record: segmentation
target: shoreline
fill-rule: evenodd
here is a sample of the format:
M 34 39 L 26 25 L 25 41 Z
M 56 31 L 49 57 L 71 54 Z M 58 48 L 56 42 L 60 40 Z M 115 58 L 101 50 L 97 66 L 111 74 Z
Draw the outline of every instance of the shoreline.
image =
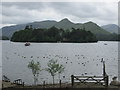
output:
M 112 87 L 112 90 L 114 90 L 114 88 L 117 89 L 119 88 L 120 90 L 120 86 L 113 86 L 109 85 L 108 87 L 101 85 L 98 84 L 98 85 L 94 83 L 90 83 L 90 82 L 86 84 L 87 83 L 78 83 L 80 84 L 76 83 L 74 87 L 72 87 L 71 83 L 67 84 L 66 83 L 56 84 L 52 85 L 54 84 L 47 84 L 43 85 L 45 84 L 31 85 L 18 85 L 11 82 L 7 82 L 3 81 L 1 85 L 4 86 L 2 88 L 3 90 L 6 89 L 4 90 L 9 89 L 7 90 L 12 89 L 14 89 L 12 90 L 17 89 L 15 90 L 24 88 L 25 90 L 28 89 L 32 89 L 30 90 L 35 89 L 44 89 L 49 90 L 47 89 L 52 89 L 52 88 L 57 90 L 58 89 L 62 90 L 63 89 L 67 89 L 67 90 L 71 89 L 69 90 L 74 89 L 72 90 L 77 89 L 78 89 L 82 88 L 86 90 L 90 90 L 88 89 L 92 90 L 92 88 L 96 89 L 97 90 L 105 89 L 109 90 L 109 87 L 111 89 Z

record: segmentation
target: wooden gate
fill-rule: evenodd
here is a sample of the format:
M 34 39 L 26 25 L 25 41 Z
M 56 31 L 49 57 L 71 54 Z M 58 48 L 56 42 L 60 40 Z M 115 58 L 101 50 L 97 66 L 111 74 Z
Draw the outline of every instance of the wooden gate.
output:
M 96 84 L 100 84 L 104 86 L 108 86 L 109 82 L 109 77 L 106 73 L 105 68 L 105 60 L 104 62 L 102 57 L 103 65 L 103 75 L 101 76 L 77 76 L 71 75 L 71 83 L 73 87 L 75 83 L 76 82 L 80 81 L 78 82 L 86 84 L 84 83 L 88 82 L 90 82 L 88 83 L 92 82 Z
M 79 81 L 79 83 L 84 83 L 84 84 L 88 83 L 92 83 L 99 84 L 104 86 L 108 86 L 108 80 L 109 82 L 108 77 L 109 76 L 102 77 L 104 76 L 77 76 L 71 75 L 71 82 L 73 87 L 74 85 L 74 83 Z

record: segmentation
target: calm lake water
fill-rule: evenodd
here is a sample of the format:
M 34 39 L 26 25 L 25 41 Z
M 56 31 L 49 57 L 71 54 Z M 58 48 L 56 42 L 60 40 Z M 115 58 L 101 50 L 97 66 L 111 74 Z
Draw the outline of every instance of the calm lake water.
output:
M 106 65 L 106 71 L 110 78 L 110 81 L 113 76 L 118 76 L 118 42 L 107 42 L 101 41 L 97 43 L 31 43 L 31 45 L 26 47 L 25 45 L 24 47 L 24 43 L 18 43 L 7 41 L 3 41 L 2 44 L 2 55 L 3 75 L 5 75 L 13 81 L 13 80 L 21 78 L 25 83 L 26 84 L 33 84 L 33 76 L 31 70 L 27 68 L 28 63 L 32 60 L 41 62 L 40 63 L 43 70 L 45 67 L 46 69 L 48 61 L 52 59 L 57 60 L 58 60 L 59 63 L 64 65 L 65 66 L 65 70 L 61 75 L 62 82 L 69 83 L 70 81 L 70 77 L 72 74 L 75 75 L 102 75 L 103 66 L 102 65 L 101 59 L 104 58 Z M 41 71 L 39 75 L 39 82 L 37 83 L 43 83 L 43 81 L 46 81 L 48 83 L 52 83 L 52 78 L 48 72 L 46 71 Z M 55 78 L 55 82 L 58 83 L 58 75 L 56 75 Z

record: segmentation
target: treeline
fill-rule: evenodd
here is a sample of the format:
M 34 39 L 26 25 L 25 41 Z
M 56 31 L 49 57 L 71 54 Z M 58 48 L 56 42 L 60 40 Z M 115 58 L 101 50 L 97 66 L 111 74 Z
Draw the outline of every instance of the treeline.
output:
M 100 34 L 96 35 L 97 39 L 99 40 L 97 41 L 120 41 L 120 34 L 112 33 L 111 33 L 107 35 Z
M 86 31 L 83 29 L 78 29 L 72 28 L 71 32 L 70 30 L 66 30 L 55 28 L 57 27 L 52 27 L 48 29 L 43 29 L 39 28 L 37 29 L 33 29 L 32 26 L 26 26 L 24 30 L 21 30 L 14 33 L 11 39 L 11 41 L 16 42 L 72 42 L 76 43 L 91 42 L 97 42 L 96 36 L 92 33 L 90 31 Z
M 9 40 L 9 38 L 5 36 L 0 36 L 0 40 Z

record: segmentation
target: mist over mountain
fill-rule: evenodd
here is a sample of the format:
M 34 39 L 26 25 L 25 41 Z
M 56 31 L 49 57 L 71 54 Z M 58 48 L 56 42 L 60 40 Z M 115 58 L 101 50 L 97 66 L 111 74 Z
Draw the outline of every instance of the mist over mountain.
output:
M 47 29 L 54 26 L 59 29 L 61 28 L 65 30 L 72 30 L 72 28 L 79 29 L 77 28 L 81 29 L 85 28 L 86 31 L 90 31 L 94 34 L 95 34 L 97 38 L 101 38 L 101 34 L 102 35 L 106 36 L 104 35 L 109 35 L 110 33 L 99 26 L 95 23 L 90 21 L 91 22 L 81 23 L 74 23 L 69 20 L 66 18 L 62 19 L 61 21 L 57 22 L 58 21 L 49 20 L 37 22 L 33 22 L 25 24 L 20 24 L 11 26 L 3 27 L 2 30 L 2 35 L 5 36 L 6 36 L 10 38 L 12 37 L 13 33 L 17 31 L 22 30 L 27 26 L 25 25 L 32 25 L 33 28 L 45 28 Z
M 102 28 L 109 32 L 118 34 L 120 31 L 119 32 L 120 28 L 115 24 L 107 24 L 109 25 L 105 25 L 101 26 Z

